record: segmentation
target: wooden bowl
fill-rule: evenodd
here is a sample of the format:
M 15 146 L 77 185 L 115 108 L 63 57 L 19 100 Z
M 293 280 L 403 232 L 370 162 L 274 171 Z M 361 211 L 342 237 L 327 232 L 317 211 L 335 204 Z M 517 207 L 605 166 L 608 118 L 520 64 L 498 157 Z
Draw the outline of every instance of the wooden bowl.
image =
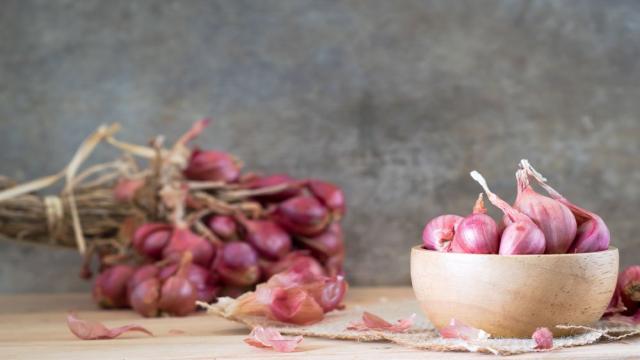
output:
M 495 337 L 530 338 L 537 327 L 547 327 L 557 336 L 564 336 L 576 332 L 554 328 L 558 324 L 588 325 L 598 320 L 608 305 L 614 291 L 617 279 L 619 258 L 617 248 L 611 248 L 602 252 L 574 254 L 518 255 L 504 256 L 438 252 L 424 249 L 417 245 L 411 251 L 411 276 L 414 292 L 424 313 L 438 329 L 447 325 L 454 318 L 474 327 L 483 329 Z

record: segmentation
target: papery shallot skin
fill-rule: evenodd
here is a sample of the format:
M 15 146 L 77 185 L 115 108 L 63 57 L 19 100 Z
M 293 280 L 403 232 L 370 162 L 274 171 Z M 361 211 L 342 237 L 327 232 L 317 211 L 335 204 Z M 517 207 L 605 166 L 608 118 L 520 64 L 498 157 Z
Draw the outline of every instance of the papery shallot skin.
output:
M 500 242 L 499 253 L 501 255 L 513 255 L 536 254 L 544 254 L 545 250 L 545 240 L 544 235 L 535 223 L 524 221 L 518 221 L 507 226 L 503 231 Z
M 489 215 L 479 213 L 473 214 L 467 217 L 459 224 L 453 240 L 452 251 L 457 252 L 480 254 L 494 254 L 498 253 L 499 240 L 498 235 L 498 228 L 496 223 Z
M 544 252 L 552 254 L 566 253 L 575 238 L 577 230 L 577 225 L 575 217 L 567 206 L 556 200 L 542 195 L 534 191 L 529 185 L 527 173 L 523 170 L 517 171 L 518 185 L 518 193 L 513 207 L 528 216 L 540 229 L 544 234 L 546 244 Z
M 455 235 L 456 230 L 459 225 L 464 219 L 462 216 L 448 214 L 446 215 L 441 215 L 429 221 L 424 228 L 422 236 L 423 240 L 423 245 L 426 249 L 447 252 L 451 251 L 451 243 Z
M 568 253 L 584 253 L 602 251 L 609 249 L 610 239 L 610 233 L 608 228 L 602 219 L 598 216 L 594 214 L 594 217 L 582 223 L 578 226 L 575 239 L 569 249 Z

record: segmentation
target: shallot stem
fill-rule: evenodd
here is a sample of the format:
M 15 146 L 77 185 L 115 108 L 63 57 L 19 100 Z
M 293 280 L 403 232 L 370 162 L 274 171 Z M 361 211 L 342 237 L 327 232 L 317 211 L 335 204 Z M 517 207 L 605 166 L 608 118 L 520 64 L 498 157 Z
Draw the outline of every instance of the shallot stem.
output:
M 533 177 L 539 184 L 543 188 L 554 198 L 558 200 L 561 199 L 566 200 L 562 195 L 549 185 L 547 183 L 547 179 L 539 172 L 533 168 L 527 159 L 522 159 L 520 163 L 521 168 L 529 175 Z
M 477 182 L 481 185 L 487 195 L 490 202 L 500 209 L 514 222 L 522 218 L 523 214 L 514 209 L 506 202 L 500 198 L 490 190 L 486 181 L 484 177 L 478 172 L 478 171 L 474 170 L 470 172 L 470 176 Z

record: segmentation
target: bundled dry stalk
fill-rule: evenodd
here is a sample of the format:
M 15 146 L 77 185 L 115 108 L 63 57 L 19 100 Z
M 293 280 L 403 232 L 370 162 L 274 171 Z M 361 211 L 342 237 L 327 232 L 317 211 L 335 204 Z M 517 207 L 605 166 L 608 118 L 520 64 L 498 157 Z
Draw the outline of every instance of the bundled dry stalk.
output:
M 207 182 L 187 181 L 181 174 L 192 151 L 185 145 L 198 135 L 206 125 L 206 121 L 199 121 L 170 148 L 163 147 L 163 137 L 158 137 L 151 141 L 151 147 L 125 143 L 115 139 L 112 135 L 119 130 L 119 125 L 102 126 L 83 142 L 67 167 L 59 173 L 19 185 L 7 177 L 0 177 L 0 234 L 15 240 L 69 247 L 77 247 L 80 253 L 90 257 L 94 252 L 124 256 L 133 256 L 126 253 L 131 233 L 136 225 L 148 220 L 161 220 L 169 222 L 184 221 L 194 226 L 195 230 L 213 242 L 219 241 L 200 223 L 203 217 L 212 214 L 230 214 L 242 211 L 247 217 L 259 217 L 264 210 L 259 203 L 246 200 L 255 195 L 277 193 L 289 187 L 280 185 L 253 190 L 239 189 L 237 185 L 220 182 Z M 123 151 L 125 155 L 113 161 L 92 166 L 79 173 L 80 167 L 100 143 L 107 143 Z M 64 178 L 66 183 L 58 195 L 44 195 L 39 192 L 52 186 Z M 149 160 L 146 168 L 139 168 L 136 158 Z M 190 201 L 190 213 L 185 213 L 185 200 L 188 194 Z

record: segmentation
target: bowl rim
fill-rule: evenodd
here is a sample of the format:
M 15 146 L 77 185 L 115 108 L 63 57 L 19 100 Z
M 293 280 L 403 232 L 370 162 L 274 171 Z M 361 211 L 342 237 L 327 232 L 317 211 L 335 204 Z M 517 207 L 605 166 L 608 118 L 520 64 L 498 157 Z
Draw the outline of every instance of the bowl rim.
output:
M 550 254 L 529 254 L 511 255 L 489 254 L 458 253 L 450 252 L 443 252 L 435 250 L 426 249 L 421 245 L 416 245 L 411 248 L 411 251 L 433 253 L 440 254 L 443 256 L 462 256 L 489 257 L 512 258 L 527 258 L 542 257 L 546 258 L 555 257 L 565 257 L 588 256 L 596 254 L 607 253 L 618 253 L 619 251 L 617 247 L 611 246 L 606 250 L 598 251 L 594 252 L 580 253 L 572 253 Z

